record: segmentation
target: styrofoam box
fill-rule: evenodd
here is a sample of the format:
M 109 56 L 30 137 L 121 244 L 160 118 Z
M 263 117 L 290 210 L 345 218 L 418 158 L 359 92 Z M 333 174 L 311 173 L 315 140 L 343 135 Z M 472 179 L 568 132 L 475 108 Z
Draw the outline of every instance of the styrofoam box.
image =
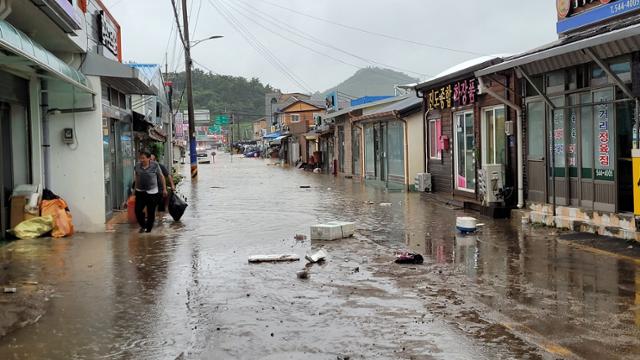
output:
M 333 240 L 340 239 L 353 236 L 355 232 L 355 222 L 343 222 L 335 221 L 324 224 L 320 224 L 312 226 L 311 225 L 310 236 L 312 240 Z

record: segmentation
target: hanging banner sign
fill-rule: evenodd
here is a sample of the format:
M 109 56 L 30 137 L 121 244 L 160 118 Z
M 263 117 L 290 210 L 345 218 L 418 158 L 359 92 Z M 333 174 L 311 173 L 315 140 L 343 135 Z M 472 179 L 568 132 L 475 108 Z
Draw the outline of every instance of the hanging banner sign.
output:
M 100 11 L 98 17 L 98 21 L 100 25 L 99 32 L 100 38 L 99 36 L 100 43 L 114 55 L 120 59 L 119 39 L 119 35 L 120 36 L 118 27 L 108 15 L 104 11 Z
M 640 10 L 640 0 L 557 0 L 556 6 L 558 14 L 557 33 L 562 34 L 588 26 L 596 24 L 622 15 L 631 13 Z
M 464 80 L 453 84 L 450 84 L 439 89 L 431 90 L 428 94 L 428 104 L 429 110 L 438 109 L 448 109 L 448 108 L 465 106 L 474 104 L 477 99 L 477 82 L 475 78 L 473 79 Z

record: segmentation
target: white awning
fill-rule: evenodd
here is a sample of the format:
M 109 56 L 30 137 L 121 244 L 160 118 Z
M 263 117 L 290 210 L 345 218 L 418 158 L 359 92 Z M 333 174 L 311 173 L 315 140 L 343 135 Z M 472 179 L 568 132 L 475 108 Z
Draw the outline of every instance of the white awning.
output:
M 0 20 L 0 49 L 5 51 L 0 53 L 0 64 L 16 67 L 29 67 L 38 71 L 40 76 L 60 80 L 75 87 L 78 93 L 86 93 L 95 94 L 86 77 L 79 71 L 70 66 L 34 41 L 28 36 L 4 20 Z
M 88 53 L 82 67 L 83 72 L 88 75 L 99 76 L 104 79 L 115 88 L 127 94 L 144 95 L 157 95 L 159 90 L 154 87 L 149 80 L 144 77 L 138 69 L 107 58 L 98 54 Z

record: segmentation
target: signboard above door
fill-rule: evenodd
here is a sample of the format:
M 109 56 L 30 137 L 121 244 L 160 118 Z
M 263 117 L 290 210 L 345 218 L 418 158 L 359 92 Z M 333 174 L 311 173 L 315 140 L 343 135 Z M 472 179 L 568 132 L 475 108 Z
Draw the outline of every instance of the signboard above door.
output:
M 640 10 L 640 0 L 556 0 L 556 6 L 558 18 L 557 29 L 557 34 L 564 34 L 586 27 L 597 24 Z

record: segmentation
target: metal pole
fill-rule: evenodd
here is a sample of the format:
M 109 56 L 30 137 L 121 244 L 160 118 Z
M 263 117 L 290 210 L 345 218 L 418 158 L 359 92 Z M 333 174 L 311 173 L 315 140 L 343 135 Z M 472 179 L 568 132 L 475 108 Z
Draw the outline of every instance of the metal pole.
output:
M 197 179 L 198 173 L 197 150 L 194 107 L 193 101 L 192 80 L 192 70 L 191 47 L 190 43 L 189 32 L 187 0 L 182 0 L 182 4 L 184 39 L 185 59 L 186 89 L 187 93 L 188 120 L 190 151 L 191 179 L 193 180 Z

